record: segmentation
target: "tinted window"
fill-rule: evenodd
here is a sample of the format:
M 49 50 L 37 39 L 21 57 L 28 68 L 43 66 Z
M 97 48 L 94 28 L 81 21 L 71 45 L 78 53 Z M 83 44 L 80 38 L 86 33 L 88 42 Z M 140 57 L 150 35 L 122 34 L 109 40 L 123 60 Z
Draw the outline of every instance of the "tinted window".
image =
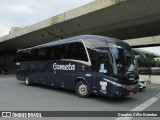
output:
M 49 56 L 51 57 L 48 57 L 52 60 L 68 59 L 80 60 L 84 61 L 88 61 L 87 55 L 84 47 L 82 43 L 78 42 L 79 43 L 73 43 L 56 46 L 54 46 L 50 48 L 49 47 L 50 51 L 51 51 Z
M 31 52 L 30 62 L 31 61 L 35 61 L 39 60 L 38 51 L 39 53 L 38 49 L 33 49 Z
M 17 61 L 31 61 L 48 60 L 52 60 L 69 59 L 80 60 L 84 61 L 88 61 L 87 55 L 84 47 L 82 43 L 80 42 L 75 43 L 65 44 L 61 45 L 48 47 L 44 48 L 28 50 L 25 50 L 17 53 Z
M 22 51 L 17 53 L 17 61 L 29 61 L 31 56 L 31 50 L 25 50 L 27 51 Z
M 90 67 L 95 71 L 97 71 L 97 52 L 93 50 L 88 48 L 88 51 L 90 58 L 92 66 Z
M 73 43 L 68 45 L 67 55 L 68 53 L 67 57 L 68 55 L 68 58 L 76 60 L 88 61 L 86 52 L 84 47 L 82 43 L 78 42 L 80 43 Z

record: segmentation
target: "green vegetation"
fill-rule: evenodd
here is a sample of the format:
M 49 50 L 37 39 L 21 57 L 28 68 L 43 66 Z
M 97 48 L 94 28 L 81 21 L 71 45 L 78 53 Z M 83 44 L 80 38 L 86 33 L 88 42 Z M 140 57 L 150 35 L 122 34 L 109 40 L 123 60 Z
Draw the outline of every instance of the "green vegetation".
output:
M 138 66 L 141 67 L 157 67 L 157 65 L 160 66 L 160 60 L 158 63 L 155 59 L 154 61 L 155 56 L 152 54 L 148 54 L 146 55 L 148 59 L 146 62 L 142 57 L 137 58 Z
M 137 58 L 137 60 L 139 68 L 139 73 L 147 74 L 151 74 L 152 71 L 151 70 L 152 67 L 155 67 L 160 66 L 160 60 L 158 63 L 155 59 L 154 61 L 155 56 L 152 54 L 148 54 L 146 55 L 148 59 L 149 60 L 145 60 L 141 57 Z

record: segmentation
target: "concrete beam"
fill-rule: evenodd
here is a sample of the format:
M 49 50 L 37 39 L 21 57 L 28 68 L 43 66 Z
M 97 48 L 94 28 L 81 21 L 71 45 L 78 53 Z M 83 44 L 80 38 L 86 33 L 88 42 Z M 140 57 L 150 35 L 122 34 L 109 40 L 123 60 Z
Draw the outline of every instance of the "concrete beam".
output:
M 30 26 L 28 26 L 19 30 L 15 31 L 15 32 L 10 34 L 3 37 L 0 37 L 0 42 L 2 42 L 18 37 L 35 31 L 43 29 L 56 24 L 61 23 L 68 20 L 79 17 L 80 16 L 96 11 L 100 9 L 103 9 L 104 8 L 118 3 L 123 1 L 125 0 L 97 0 L 95 1 L 90 3 L 86 5 L 80 7 L 58 15 L 43 21 Z M 59 31 L 59 29 L 56 30 Z
M 134 39 L 123 40 L 126 42 L 132 46 L 133 47 L 135 48 L 138 47 L 136 48 L 141 47 L 145 47 L 156 46 L 160 46 L 160 36 L 150 36 L 152 37 L 147 37 Z
M 0 52 L 15 49 L 20 47 L 23 48 L 45 43 L 57 40 L 60 38 L 66 38 L 78 35 L 85 34 L 92 34 L 99 35 L 108 36 L 124 40 L 127 39 L 138 38 L 143 37 L 154 36 L 159 35 L 160 27 L 160 10 L 159 3 L 160 5 L 160 0 L 121 0 L 97 0 L 89 4 L 64 13 L 53 17 L 46 20 L 38 23 L 18 30 L 10 34 L 0 38 Z

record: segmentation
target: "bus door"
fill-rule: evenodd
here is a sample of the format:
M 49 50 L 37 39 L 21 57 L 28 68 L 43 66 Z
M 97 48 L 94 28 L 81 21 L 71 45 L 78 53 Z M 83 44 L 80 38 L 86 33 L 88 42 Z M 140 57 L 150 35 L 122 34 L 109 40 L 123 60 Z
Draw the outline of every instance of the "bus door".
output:
M 99 85 L 100 89 L 99 87 L 101 93 L 105 94 L 110 92 L 110 87 L 108 83 L 106 82 L 108 81 L 104 81 L 103 78 L 107 79 L 109 75 L 110 77 L 111 73 L 111 68 L 110 61 L 109 52 L 107 50 L 103 50 L 103 51 L 97 53 L 97 64 L 98 72 L 102 74 L 99 79 L 100 79 L 99 83 L 100 87 Z M 103 75 L 105 76 L 102 76 Z
M 110 75 L 110 63 L 109 56 L 107 51 L 103 51 L 105 52 L 98 52 L 97 58 L 97 62 L 98 66 L 97 64 L 98 68 L 98 72 L 106 75 Z

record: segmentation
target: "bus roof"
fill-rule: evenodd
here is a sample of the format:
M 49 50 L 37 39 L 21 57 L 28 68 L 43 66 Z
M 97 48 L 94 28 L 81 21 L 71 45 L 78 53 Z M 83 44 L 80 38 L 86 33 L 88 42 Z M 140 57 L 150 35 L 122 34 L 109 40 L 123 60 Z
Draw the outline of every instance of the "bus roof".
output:
M 114 38 L 101 36 L 95 35 L 80 35 L 78 36 L 64 39 L 51 42 L 43 44 L 28 48 L 19 50 L 20 51 L 31 49 L 41 48 L 45 48 L 45 47 L 58 45 L 63 44 L 77 42 L 81 42 L 82 40 L 86 41 L 84 40 L 91 39 L 100 40 L 102 41 L 115 43 L 125 46 L 129 46 L 129 45 L 121 40 L 116 39 Z

